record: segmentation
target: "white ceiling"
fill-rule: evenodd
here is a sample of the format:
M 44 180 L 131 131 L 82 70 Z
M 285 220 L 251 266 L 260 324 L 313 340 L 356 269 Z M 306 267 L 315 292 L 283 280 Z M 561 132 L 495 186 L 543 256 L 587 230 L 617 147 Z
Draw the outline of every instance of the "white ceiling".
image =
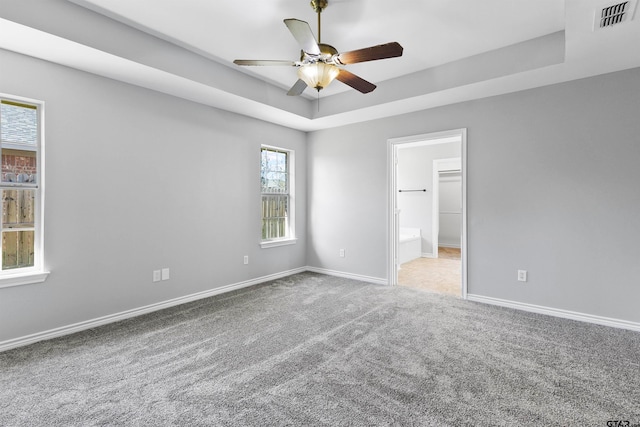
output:
M 456 1 L 446 0 L 329 0 L 329 5 L 322 14 L 322 42 L 330 44 L 342 52 L 398 40 L 405 50 L 403 58 L 350 66 L 350 70 L 375 83 L 548 34 L 564 29 L 564 0 L 460 0 Z M 215 2 L 208 0 L 176 1 L 172 0 L 71 0 L 138 28 L 203 53 L 228 65 L 235 59 L 275 59 L 298 60 L 301 49 L 282 21 L 286 18 L 297 18 L 308 22 L 317 38 L 317 17 L 308 0 L 242 1 Z M 297 80 L 295 67 L 251 67 L 244 70 L 256 77 L 273 82 L 287 89 Z M 336 83 L 327 90 L 327 95 L 350 89 L 341 83 Z M 315 96 L 313 90 L 307 89 L 306 93 Z
M 404 47 L 403 57 L 346 66 L 349 70 L 379 86 L 374 93 L 363 95 L 336 81 L 320 93 L 321 103 L 318 111 L 315 91 L 307 88 L 304 99 L 292 100 L 284 94 L 297 79 L 295 67 L 237 67 L 231 62 L 235 59 L 298 59 L 300 48 L 283 23 L 285 17 L 306 20 L 317 35 L 316 15 L 306 0 L 234 1 L 188 0 L 68 0 L 67 7 L 60 7 L 54 24 L 23 17 L 18 7 L 0 9 L 0 47 L 103 75 L 302 130 L 320 129 L 555 83 L 640 66 L 640 24 L 637 18 L 608 29 L 592 31 L 594 13 L 603 6 L 617 3 L 597 0 L 404 0 L 331 0 L 322 15 L 322 41 L 344 51 L 395 41 Z M 116 34 L 106 34 L 111 27 L 95 25 L 90 31 L 105 31 L 99 43 L 95 35 L 78 36 L 72 29 L 80 25 L 72 14 L 78 13 L 79 5 L 92 11 L 167 41 L 211 60 L 217 68 L 197 70 L 195 64 L 184 70 L 161 63 L 160 53 L 128 51 Z M 47 7 L 62 6 L 63 0 L 51 0 Z

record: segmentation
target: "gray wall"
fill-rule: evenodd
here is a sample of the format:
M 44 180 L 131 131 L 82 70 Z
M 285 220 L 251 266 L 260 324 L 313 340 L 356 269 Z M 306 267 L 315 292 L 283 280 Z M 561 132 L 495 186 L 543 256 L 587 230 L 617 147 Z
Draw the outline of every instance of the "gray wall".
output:
M 388 276 L 388 182 L 387 139 L 466 127 L 468 131 L 468 293 L 638 322 L 637 302 L 640 298 L 637 213 L 640 207 L 640 170 L 636 165 L 639 158 L 640 69 L 634 69 L 609 75 L 308 134 L 291 130 L 0 50 L 0 92 L 45 100 L 47 116 L 45 255 L 51 274 L 46 283 L 0 289 L 0 341 L 11 339 L 307 265 L 387 280 Z M 298 245 L 259 250 L 259 146 L 262 142 L 297 150 Z M 173 277 L 167 282 L 151 283 L 151 270 L 169 266 Z M 525 285 L 516 281 L 516 269 L 529 270 L 529 280 Z M 250 265 L 242 265 L 242 255 L 250 255 Z M 338 257 L 340 248 L 347 249 L 345 258 Z
M 496 97 L 458 104 L 366 123 L 315 132 L 309 135 L 308 194 L 309 206 L 308 265 L 380 278 L 388 278 L 388 182 L 387 139 L 461 128 L 468 128 L 468 293 L 636 322 L 640 321 L 639 249 L 640 169 L 637 165 L 640 155 L 640 68 L 612 74 Z M 515 281 L 517 269 L 528 269 L 529 281 L 525 283 Z M 337 257 L 340 247 L 348 249 L 346 258 Z
M 20 55 L 0 50 L 0 92 L 43 100 L 46 108 L 46 174 L 45 263 L 51 274 L 45 283 L 0 289 L 0 342 L 6 340 L 112 314 L 158 302 L 305 266 L 306 204 L 306 149 L 304 133 L 193 103 Z M 260 208 L 259 161 L 261 143 L 296 149 L 297 221 L 298 244 L 260 250 Z M 152 269 L 171 268 L 171 280 L 152 284 Z M 243 255 L 249 255 L 250 265 L 243 265 Z

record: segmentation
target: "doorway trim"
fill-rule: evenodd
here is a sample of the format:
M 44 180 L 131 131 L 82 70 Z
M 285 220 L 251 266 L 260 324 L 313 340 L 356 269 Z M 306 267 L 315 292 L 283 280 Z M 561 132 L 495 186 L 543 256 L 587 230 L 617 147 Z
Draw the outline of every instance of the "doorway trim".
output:
M 461 128 L 452 130 L 388 139 L 387 144 L 388 168 L 388 253 L 388 284 L 396 287 L 398 280 L 398 266 L 399 211 L 397 207 L 397 152 L 400 147 L 405 148 L 412 146 L 430 145 L 456 141 L 460 140 L 461 146 L 462 207 L 461 263 L 462 267 L 462 273 L 461 294 L 463 299 L 467 299 L 467 178 L 467 128 Z

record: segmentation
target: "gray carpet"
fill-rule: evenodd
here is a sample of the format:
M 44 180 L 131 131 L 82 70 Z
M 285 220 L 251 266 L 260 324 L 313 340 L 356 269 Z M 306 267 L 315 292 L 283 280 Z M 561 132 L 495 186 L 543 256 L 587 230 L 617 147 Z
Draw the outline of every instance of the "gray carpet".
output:
M 632 332 L 478 304 L 416 290 L 386 287 L 311 273 L 305 273 L 0 354 L 0 426 L 89 426 L 94 425 L 159 426 L 166 425 L 353 426 L 606 426 L 608 420 L 627 420 L 640 426 L 640 334 Z

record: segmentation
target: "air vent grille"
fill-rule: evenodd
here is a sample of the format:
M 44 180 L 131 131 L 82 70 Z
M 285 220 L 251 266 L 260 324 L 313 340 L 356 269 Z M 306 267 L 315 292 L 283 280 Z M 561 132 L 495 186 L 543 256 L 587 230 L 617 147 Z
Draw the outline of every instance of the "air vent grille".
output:
M 631 21 L 633 19 L 638 0 L 630 0 L 620 1 L 614 4 L 605 0 L 595 8 L 594 12 L 593 31 L 611 27 L 623 23 Z
M 628 12 L 629 8 L 629 2 L 625 1 L 615 5 L 610 6 L 603 8 L 601 12 L 600 19 L 599 27 L 602 28 L 614 25 L 623 22 Z

